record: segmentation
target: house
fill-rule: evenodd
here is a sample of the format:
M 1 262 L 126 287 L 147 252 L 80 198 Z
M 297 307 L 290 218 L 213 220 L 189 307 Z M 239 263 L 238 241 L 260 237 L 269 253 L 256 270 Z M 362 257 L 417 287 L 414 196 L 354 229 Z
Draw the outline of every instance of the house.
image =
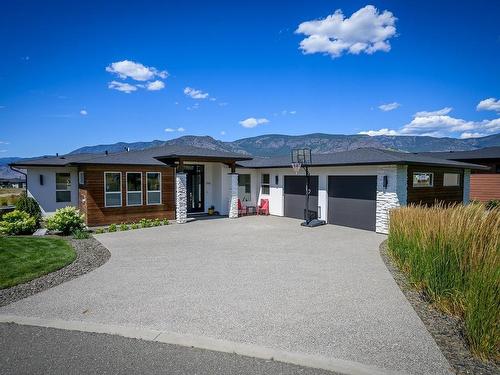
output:
M 107 154 L 74 154 L 18 160 L 12 166 L 27 169 L 27 187 L 29 194 L 38 201 L 44 214 L 50 214 L 58 208 L 70 205 L 78 207 L 85 214 L 88 226 L 137 221 L 142 218 L 165 218 L 185 222 L 188 215 L 205 212 L 212 206 L 223 215 L 238 217 L 237 199 L 247 206 L 256 206 L 261 199 L 269 199 L 270 215 L 304 218 L 305 176 L 294 174 L 289 157 L 255 158 L 245 155 L 186 146 L 162 146 L 144 150 Z M 478 165 L 420 155 L 368 148 L 329 154 L 314 155 L 310 168 L 311 178 L 311 210 L 315 216 L 330 223 L 386 233 L 388 229 L 389 209 L 413 203 L 433 204 L 436 200 L 448 203 L 468 201 L 470 170 L 487 168 Z
M 13 188 L 17 189 L 24 188 L 26 184 L 26 183 L 25 179 L 21 178 L 0 178 L 0 188 Z
M 470 200 L 486 202 L 490 200 L 500 200 L 500 147 L 489 147 L 480 149 L 468 151 L 431 152 L 420 154 L 432 157 L 477 164 L 485 166 L 489 168 L 485 170 L 473 170 L 470 183 Z

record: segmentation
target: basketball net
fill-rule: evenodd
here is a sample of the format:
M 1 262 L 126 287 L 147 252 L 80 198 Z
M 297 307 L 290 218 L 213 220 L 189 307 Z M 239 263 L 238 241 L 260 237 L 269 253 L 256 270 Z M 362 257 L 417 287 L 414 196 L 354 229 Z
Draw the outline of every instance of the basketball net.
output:
M 301 167 L 301 163 L 300 163 L 294 162 L 296 163 L 292 163 L 292 167 L 296 175 L 299 173 Z

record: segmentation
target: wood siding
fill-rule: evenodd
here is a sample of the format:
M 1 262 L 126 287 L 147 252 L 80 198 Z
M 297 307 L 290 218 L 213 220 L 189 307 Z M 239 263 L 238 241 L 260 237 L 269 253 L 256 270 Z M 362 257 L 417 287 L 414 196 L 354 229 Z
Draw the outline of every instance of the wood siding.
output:
M 472 200 L 481 201 L 485 202 L 491 200 L 500 200 L 500 174 L 471 174 L 471 180 L 470 199 Z
M 407 204 L 417 204 L 432 205 L 438 202 L 447 203 L 445 204 L 463 202 L 463 170 L 459 169 L 422 166 L 408 166 L 408 189 Z M 413 187 L 413 172 L 430 172 L 434 173 L 433 187 Z M 448 186 L 443 186 L 443 179 L 444 173 L 460 173 L 460 186 L 456 187 Z
M 175 218 L 175 200 L 174 196 L 175 188 L 174 182 L 175 174 L 174 168 L 161 166 L 140 166 L 94 165 L 90 166 L 79 167 L 79 171 L 83 171 L 85 176 L 85 184 L 79 186 L 79 208 L 85 214 L 87 225 L 92 226 L 106 225 L 113 223 L 125 223 L 136 222 L 143 218 L 151 219 L 156 218 L 167 219 L 171 220 Z M 104 172 L 121 172 L 122 200 L 122 207 L 105 207 L 104 198 Z M 126 206 L 126 172 L 142 172 L 142 192 L 143 204 L 140 206 Z M 146 205 L 147 194 L 146 189 L 146 172 L 161 172 L 161 204 L 157 205 Z

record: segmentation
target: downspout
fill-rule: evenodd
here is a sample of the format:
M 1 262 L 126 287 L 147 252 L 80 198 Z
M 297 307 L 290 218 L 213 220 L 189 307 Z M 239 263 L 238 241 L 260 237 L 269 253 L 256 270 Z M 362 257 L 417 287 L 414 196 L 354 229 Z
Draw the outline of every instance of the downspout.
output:
M 27 173 L 21 171 L 16 169 L 9 164 L 9 168 L 13 171 L 21 174 L 25 176 L 25 191 L 26 197 L 28 194 L 28 186 Z

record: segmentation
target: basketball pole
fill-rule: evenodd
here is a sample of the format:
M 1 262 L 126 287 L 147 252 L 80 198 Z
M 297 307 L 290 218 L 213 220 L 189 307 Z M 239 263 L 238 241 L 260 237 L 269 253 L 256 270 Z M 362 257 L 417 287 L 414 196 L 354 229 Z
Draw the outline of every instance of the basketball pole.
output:
M 309 204 L 310 188 L 309 190 L 310 182 L 310 176 L 307 163 L 304 167 L 305 168 L 306 178 L 306 187 L 305 185 L 306 191 L 306 209 L 305 214 L 306 212 L 305 223 L 306 225 L 309 224 L 310 220 L 309 209 Z

